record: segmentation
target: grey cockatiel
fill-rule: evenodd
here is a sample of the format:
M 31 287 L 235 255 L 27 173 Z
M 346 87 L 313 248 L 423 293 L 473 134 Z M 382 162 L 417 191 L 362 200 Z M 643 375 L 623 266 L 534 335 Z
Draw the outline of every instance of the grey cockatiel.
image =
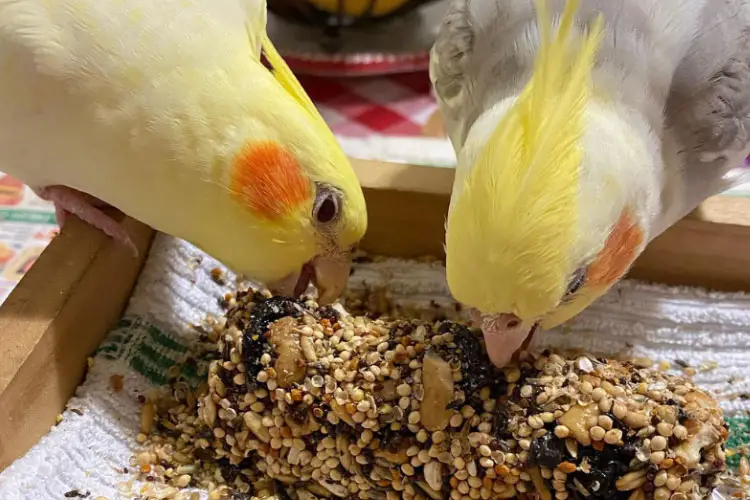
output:
M 742 164 L 748 152 L 750 125 L 750 0 L 598 0 L 534 2 L 530 0 L 454 0 L 433 49 L 430 72 L 449 134 L 459 159 L 447 225 L 446 247 L 448 283 L 455 298 L 473 308 L 476 320 L 482 325 L 491 359 L 503 366 L 538 324 L 549 329 L 576 315 L 623 276 L 647 243 L 710 196 L 748 179 Z

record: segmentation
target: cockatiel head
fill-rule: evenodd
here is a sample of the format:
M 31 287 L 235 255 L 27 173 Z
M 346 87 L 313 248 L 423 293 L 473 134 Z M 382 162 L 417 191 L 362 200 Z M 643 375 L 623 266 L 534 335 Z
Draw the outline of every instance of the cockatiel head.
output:
M 314 279 L 323 304 L 338 297 L 348 280 L 351 249 L 363 236 L 368 225 L 364 198 L 352 166 L 313 103 L 275 49 L 267 34 L 267 0 L 218 0 L 30 1 L 17 8 L 0 1 L 0 59 L 3 63 L 0 88 L 16 102 L 3 101 L 0 116 L 2 163 L 11 164 L 28 186 L 62 188 L 80 215 L 88 208 L 86 220 L 121 237 L 104 214 L 87 205 L 82 192 L 96 197 L 158 230 L 191 242 L 242 275 L 267 283 L 278 294 L 297 295 Z M 44 148 L 26 148 L 34 134 L 47 137 Z M 24 122 L 10 133 L 11 122 Z
M 501 101 L 474 124 L 461 152 L 448 218 L 446 243 L 448 284 L 455 299 L 473 308 L 474 319 L 482 325 L 489 355 L 497 366 L 505 365 L 537 325 L 550 329 L 576 315 L 624 275 L 647 241 L 648 210 L 640 200 L 649 183 L 637 178 L 654 159 L 647 134 L 633 128 L 620 109 L 594 88 L 592 74 L 605 23 L 600 15 L 585 35 L 579 34 L 573 24 L 578 2 L 567 2 L 556 34 L 551 33 L 552 25 L 544 2 L 537 3 L 539 46 L 531 79 L 520 95 Z
M 247 244 L 227 244 L 225 239 L 218 250 L 206 249 L 237 271 L 267 283 L 273 293 L 298 297 L 312 280 L 317 285 L 319 302 L 328 304 L 340 296 L 348 281 L 352 250 L 363 236 L 367 226 L 366 207 L 361 187 L 348 159 L 311 101 L 264 33 L 260 44 L 270 70 L 260 68 L 253 86 L 258 92 L 256 99 L 268 101 L 253 113 L 254 122 L 245 125 L 247 132 L 237 134 L 237 144 L 230 153 L 231 158 L 221 183 L 230 195 L 228 224 L 243 231 L 235 236 Z

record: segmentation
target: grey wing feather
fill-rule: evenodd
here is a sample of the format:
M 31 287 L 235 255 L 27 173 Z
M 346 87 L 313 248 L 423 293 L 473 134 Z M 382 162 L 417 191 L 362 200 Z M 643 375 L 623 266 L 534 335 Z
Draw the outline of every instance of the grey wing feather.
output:
M 533 0 L 453 0 L 445 15 L 444 20 L 431 53 L 430 74 L 451 139 L 456 150 L 460 150 L 471 126 L 482 113 L 500 100 L 520 91 L 531 73 L 536 48 L 533 42 L 535 27 L 532 23 L 535 17 Z
M 750 181 L 750 169 L 743 168 L 745 158 L 750 152 L 750 0 L 723 0 L 714 2 L 707 8 L 693 45 L 675 73 L 666 108 L 665 152 L 666 182 L 665 205 L 660 228 L 664 229 L 699 205 L 704 199 L 742 183 Z
M 465 106 L 469 90 L 467 88 L 467 64 L 470 59 L 473 46 L 473 29 L 469 9 L 469 0 L 454 0 L 447 10 L 436 40 L 431 51 L 430 64 L 430 78 L 437 94 L 439 106 L 453 145 L 457 151 L 462 140 L 456 137 L 456 125 L 462 114 L 466 111 Z

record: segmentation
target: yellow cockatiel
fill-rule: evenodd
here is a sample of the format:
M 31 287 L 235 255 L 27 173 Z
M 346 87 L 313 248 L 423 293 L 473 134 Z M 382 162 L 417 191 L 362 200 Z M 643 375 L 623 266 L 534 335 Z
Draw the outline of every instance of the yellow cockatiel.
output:
M 275 291 L 289 295 L 301 292 L 312 278 L 316 280 L 323 303 L 337 298 L 348 279 L 350 248 L 363 237 L 367 223 L 364 199 L 355 174 L 335 138 L 266 35 L 266 1 L 257 0 L 0 0 L 0 169 L 24 181 L 44 198 L 55 203 L 59 217 L 71 212 L 122 241 L 129 241 L 122 228 L 93 205 L 89 194 L 162 231 L 189 240 L 240 273 L 275 285 Z M 262 63 L 263 53 L 271 69 Z
M 604 0 L 455 0 L 449 8 L 431 56 L 431 76 L 459 162 L 447 222 L 447 276 L 450 290 L 458 300 L 473 308 L 474 318 L 483 329 L 488 352 L 496 365 L 506 364 L 536 326 L 552 328 L 576 315 L 623 276 L 648 242 L 711 195 L 748 179 L 739 168 L 747 154 L 750 134 L 750 2 L 746 0 L 622 0 L 615 2 Z

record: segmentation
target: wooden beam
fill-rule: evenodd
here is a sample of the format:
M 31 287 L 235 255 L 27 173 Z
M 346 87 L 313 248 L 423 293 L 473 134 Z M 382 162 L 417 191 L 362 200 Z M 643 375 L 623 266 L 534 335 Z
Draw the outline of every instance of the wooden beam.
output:
M 26 452 L 48 431 L 81 381 L 86 369 L 88 357 L 119 318 L 126 304 L 147 255 L 154 233 L 152 229 L 132 219 L 118 215 L 139 251 L 139 256 L 134 259 L 129 249 L 113 241 L 103 233 L 73 217 L 69 217 L 61 234 L 53 240 L 0 308 L 0 435 L 0 471 Z

